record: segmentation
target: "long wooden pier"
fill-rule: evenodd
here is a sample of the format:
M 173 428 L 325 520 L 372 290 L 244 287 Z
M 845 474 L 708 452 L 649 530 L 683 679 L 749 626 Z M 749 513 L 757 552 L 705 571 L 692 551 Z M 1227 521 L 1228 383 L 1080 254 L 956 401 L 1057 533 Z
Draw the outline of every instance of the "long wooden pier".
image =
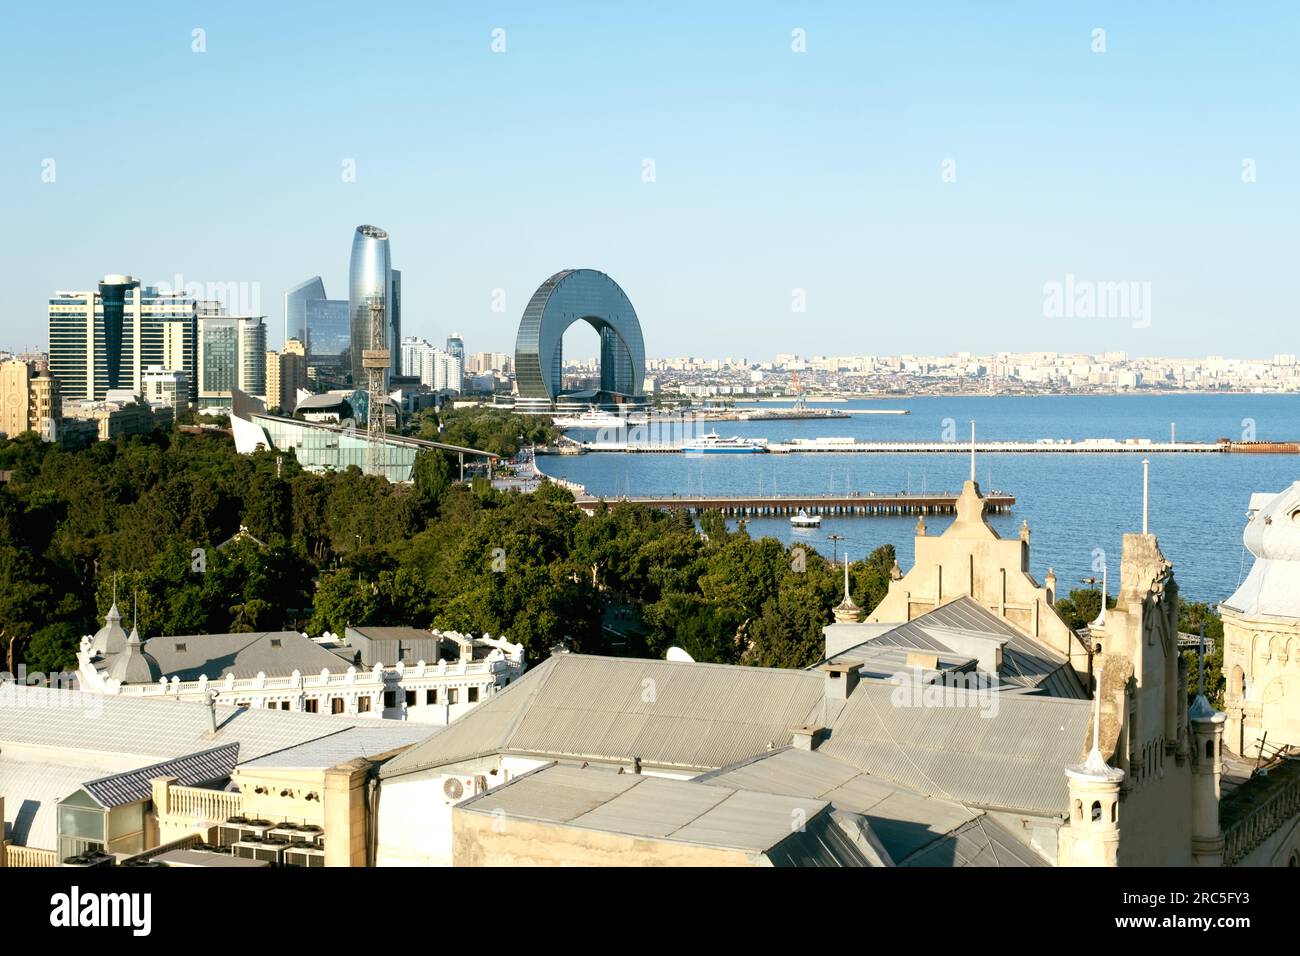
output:
M 954 493 L 892 494 L 863 493 L 831 495 L 653 496 L 613 496 L 606 498 L 584 496 L 577 498 L 576 504 L 587 513 L 593 513 L 603 501 L 611 505 L 622 501 L 669 510 L 684 510 L 693 514 L 714 510 L 729 516 L 756 517 L 793 515 L 803 511 L 810 515 L 849 516 L 892 516 L 954 513 L 958 495 Z M 1009 512 L 1016 502 L 1015 496 L 1004 492 L 993 492 L 984 495 L 986 513 Z

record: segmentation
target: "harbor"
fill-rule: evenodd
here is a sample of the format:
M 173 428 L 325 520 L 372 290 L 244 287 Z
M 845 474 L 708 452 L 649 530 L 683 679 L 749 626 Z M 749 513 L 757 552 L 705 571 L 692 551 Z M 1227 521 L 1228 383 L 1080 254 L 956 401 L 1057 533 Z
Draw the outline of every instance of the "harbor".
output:
M 704 436 L 706 440 L 664 441 L 641 441 L 634 434 L 629 439 L 575 442 L 572 451 L 632 454 L 709 454 L 713 453 L 822 454 L 968 454 L 974 449 L 977 453 L 1002 454 L 1300 454 L 1300 442 L 1237 442 L 1157 441 L 1145 439 L 1084 438 L 1080 440 L 1045 438 L 1029 441 L 978 441 L 973 444 L 954 441 L 864 441 L 848 437 L 799 438 L 778 442 L 755 438 Z

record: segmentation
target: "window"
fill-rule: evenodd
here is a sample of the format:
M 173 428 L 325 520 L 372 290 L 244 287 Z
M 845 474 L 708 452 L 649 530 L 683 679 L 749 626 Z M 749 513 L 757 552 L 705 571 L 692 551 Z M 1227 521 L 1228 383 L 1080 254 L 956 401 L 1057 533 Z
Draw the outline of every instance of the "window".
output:
M 416 706 L 417 700 L 417 691 L 409 689 L 405 691 L 405 701 L 407 706 L 410 707 Z
M 342 714 L 345 712 L 344 701 L 341 697 L 331 698 L 331 714 Z
M 1094 823 L 1102 822 L 1102 813 L 1100 801 L 1094 801 L 1091 810 L 1091 818 Z
M 183 643 L 177 643 L 175 646 L 175 650 L 178 652 L 187 652 L 187 644 Z
M 268 709 L 277 709 L 277 703 L 272 700 L 267 700 L 265 706 Z
M 449 688 L 447 692 L 448 698 L 447 700 L 448 704 L 453 705 L 458 704 L 459 700 L 459 692 L 457 688 Z
M 319 701 L 315 698 L 309 698 L 304 701 L 304 710 L 308 713 L 319 713 Z
M 287 700 L 280 702 L 280 708 L 282 711 L 286 711 L 290 710 L 290 702 Z
M 1212 739 L 1206 741 L 1206 758 L 1212 761 L 1214 758 L 1214 741 Z
M 426 692 L 426 704 L 431 705 L 437 705 L 437 689 L 428 689 Z
M 279 648 L 283 645 L 281 639 L 272 639 L 270 642 L 271 647 L 275 648 Z
M 363 695 L 357 699 L 357 709 L 359 713 L 366 713 L 371 711 L 371 697 Z
M 477 703 L 479 699 L 479 687 L 471 687 L 467 689 L 467 703 Z
M 396 690 L 386 690 L 384 693 L 384 705 L 386 709 L 391 709 L 397 706 Z

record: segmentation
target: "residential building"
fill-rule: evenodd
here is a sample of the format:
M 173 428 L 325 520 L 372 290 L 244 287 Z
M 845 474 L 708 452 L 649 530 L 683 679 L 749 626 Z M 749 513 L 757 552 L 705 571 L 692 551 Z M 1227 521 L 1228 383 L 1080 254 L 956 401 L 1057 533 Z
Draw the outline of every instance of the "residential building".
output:
M 460 393 L 463 389 L 463 358 L 450 351 L 437 348 L 425 340 L 414 337 L 408 337 L 402 340 L 400 352 L 400 375 L 417 378 L 421 383 L 438 392 Z
M 0 362 L 0 432 L 13 437 L 30 430 L 38 433 L 47 441 L 57 440 L 62 410 L 61 392 L 58 381 L 47 371 L 41 371 L 33 364 L 20 358 L 15 358 Z
M 64 404 L 64 420 L 78 420 L 93 424 L 96 430 L 96 440 L 109 441 L 120 435 L 145 434 L 157 429 L 169 429 L 175 421 L 175 412 L 172 407 L 162 404 L 152 405 L 130 390 L 110 390 L 105 399 L 97 401 L 87 400 L 68 402 Z
M 307 359 L 305 344 L 297 339 L 289 339 L 282 352 L 266 351 L 266 402 L 271 408 L 290 412 L 295 408 L 297 391 L 307 388 Z
M 182 369 L 167 369 L 157 365 L 146 368 L 142 382 L 142 395 L 145 401 L 151 404 L 165 405 L 171 407 L 175 413 L 182 413 L 190 407 L 191 384 L 188 373 Z

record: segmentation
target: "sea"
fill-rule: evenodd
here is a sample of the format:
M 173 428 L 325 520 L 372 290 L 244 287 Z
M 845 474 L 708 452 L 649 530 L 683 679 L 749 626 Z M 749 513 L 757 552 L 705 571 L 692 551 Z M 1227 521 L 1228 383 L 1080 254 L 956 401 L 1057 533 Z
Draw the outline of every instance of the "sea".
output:
M 1300 479 L 1300 454 L 989 453 L 976 456 L 976 473 L 982 490 L 1013 493 L 1017 504 L 1008 512 L 987 517 L 1002 537 L 1017 537 L 1023 521 L 1031 529 L 1031 572 L 1041 582 L 1049 567 L 1055 571 L 1062 596 L 1109 566 L 1110 594 L 1117 592 L 1122 534 L 1142 530 L 1142 458 L 1150 459 L 1150 528 L 1173 567 L 1184 600 L 1218 603 L 1232 594 L 1254 561 L 1242 543 L 1248 503 L 1253 492 L 1279 492 Z M 846 419 L 708 423 L 719 434 L 784 441 L 794 438 L 851 437 L 859 440 L 968 441 L 973 419 L 980 440 L 1135 438 L 1169 441 L 1172 429 L 1179 441 L 1300 440 L 1300 395 L 1209 394 L 922 397 L 809 404 L 816 408 L 907 410 L 907 415 L 854 414 Z M 579 456 L 542 456 L 536 461 L 543 473 L 581 483 L 593 496 L 633 496 L 958 492 L 970 471 L 969 454 L 665 454 L 591 453 Z M 792 529 L 787 517 L 745 519 L 750 534 L 809 545 L 820 553 L 859 560 L 880 544 L 893 544 L 904 571 L 912 564 L 916 517 L 824 516 L 820 529 Z M 931 514 L 926 519 L 929 534 L 940 534 L 953 518 Z M 570 437 L 591 441 L 595 432 L 572 431 Z

